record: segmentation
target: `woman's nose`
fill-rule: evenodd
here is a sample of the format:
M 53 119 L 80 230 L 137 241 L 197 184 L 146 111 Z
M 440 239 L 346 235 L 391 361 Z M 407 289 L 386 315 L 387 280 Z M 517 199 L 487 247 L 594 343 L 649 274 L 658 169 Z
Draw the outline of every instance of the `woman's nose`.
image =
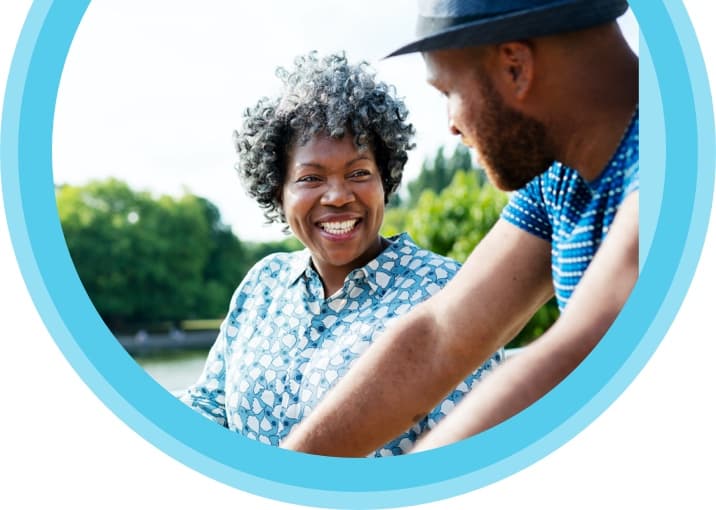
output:
M 321 198 L 321 204 L 336 207 L 340 207 L 355 200 L 355 196 L 349 182 L 342 180 L 328 181 L 327 187 Z

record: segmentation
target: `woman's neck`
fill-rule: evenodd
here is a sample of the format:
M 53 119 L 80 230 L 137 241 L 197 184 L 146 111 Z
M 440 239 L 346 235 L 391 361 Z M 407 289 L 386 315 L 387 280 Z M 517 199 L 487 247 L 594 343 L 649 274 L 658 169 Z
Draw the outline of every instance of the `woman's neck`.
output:
M 315 258 L 311 257 L 311 262 L 314 268 L 317 272 L 323 284 L 324 296 L 327 298 L 333 295 L 343 287 L 346 278 L 351 271 L 364 266 L 369 262 L 377 257 L 390 243 L 385 239 L 379 236 L 364 253 L 349 263 L 341 266 L 327 264 L 317 263 Z

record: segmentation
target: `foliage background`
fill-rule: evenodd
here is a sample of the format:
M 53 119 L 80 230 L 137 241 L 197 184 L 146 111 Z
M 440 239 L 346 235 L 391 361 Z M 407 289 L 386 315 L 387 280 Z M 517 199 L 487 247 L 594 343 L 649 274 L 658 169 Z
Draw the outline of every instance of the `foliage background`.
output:
M 219 210 L 213 203 L 186 190 L 181 197 L 158 196 L 132 189 L 121 180 L 90 181 L 84 186 L 59 185 L 56 189 L 58 212 L 70 253 L 87 292 L 101 317 L 113 332 L 130 334 L 140 329 L 155 331 L 169 330 L 190 319 L 220 319 L 225 313 L 231 294 L 251 266 L 270 252 L 300 250 L 301 244 L 292 236 L 280 241 L 258 243 L 243 241 L 236 237 L 229 226 L 222 223 Z M 487 182 L 483 172 L 474 166 L 467 148 L 459 145 L 449 157 L 441 147 L 433 158 L 425 161 L 418 177 L 406 185 L 403 193 L 393 197 L 386 212 L 382 233 L 386 237 L 406 230 L 419 245 L 462 262 L 497 220 L 508 198 Z M 553 301 L 541 309 L 509 346 L 521 346 L 543 333 L 559 314 Z

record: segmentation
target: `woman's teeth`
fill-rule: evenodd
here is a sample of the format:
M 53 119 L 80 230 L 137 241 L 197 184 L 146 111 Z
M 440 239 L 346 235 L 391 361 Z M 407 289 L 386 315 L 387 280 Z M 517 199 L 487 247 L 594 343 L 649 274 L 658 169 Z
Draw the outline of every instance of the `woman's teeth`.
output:
M 329 222 L 321 223 L 320 226 L 323 230 L 331 234 L 344 234 L 350 232 L 354 228 L 358 221 L 358 219 L 347 220 L 349 221 L 335 222 Z

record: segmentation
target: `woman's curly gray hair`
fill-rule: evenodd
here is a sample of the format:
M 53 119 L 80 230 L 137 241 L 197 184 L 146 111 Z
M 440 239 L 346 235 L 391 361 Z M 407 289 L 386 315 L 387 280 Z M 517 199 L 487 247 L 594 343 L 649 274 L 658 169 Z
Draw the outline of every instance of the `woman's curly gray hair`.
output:
M 408 111 L 402 100 L 396 96 L 394 87 L 375 80 L 375 74 L 365 61 L 351 66 L 343 53 L 329 55 L 321 59 L 313 52 L 295 59 L 295 68 L 291 71 L 278 67 L 276 74 L 283 83 L 283 89 L 279 97 L 271 99 L 264 97 L 245 111 L 242 130 L 233 134 L 239 158 L 237 169 L 248 194 L 257 200 L 269 222 L 286 222 L 280 203 L 280 196 L 285 177 L 287 153 L 292 144 L 308 142 L 314 135 L 323 133 L 339 139 L 347 133 L 352 134 L 357 149 L 371 148 L 381 174 L 386 203 L 399 186 L 407 158 L 407 151 L 414 147 L 412 140 L 415 131 L 412 124 L 406 122 Z

